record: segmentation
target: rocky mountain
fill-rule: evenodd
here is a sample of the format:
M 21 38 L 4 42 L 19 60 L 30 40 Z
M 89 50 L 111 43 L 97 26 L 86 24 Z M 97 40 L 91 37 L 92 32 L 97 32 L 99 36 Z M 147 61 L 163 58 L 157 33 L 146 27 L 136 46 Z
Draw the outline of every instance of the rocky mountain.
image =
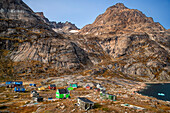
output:
M 83 69 L 87 66 L 93 65 L 92 64 L 86 52 L 82 49 L 78 45 L 67 38 L 53 31 L 49 25 L 45 22 L 35 13 L 21 0 L 1 0 L 0 3 L 0 48 L 1 52 L 8 52 L 12 60 L 18 63 L 22 62 L 20 66 L 20 67 L 19 74 L 20 72 L 24 72 L 32 67 L 31 62 L 32 61 L 37 61 L 38 65 L 45 65 L 44 69 L 45 68 L 49 67 L 47 68 L 57 69 L 57 73 L 58 72 L 62 71 L 62 73 L 66 72 L 77 71 Z M 26 64 L 30 63 L 30 67 L 24 67 L 25 64 L 28 65 Z M 27 63 L 23 62 L 28 61 Z M 16 68 L 19 68 L 19 67 L 16 66 Z
M 134 9 L 130 9 L 124 6 L 125 5 L 121 3 L 117 3 L 117 4 L 108 8 L 105 13 L 102 14 L 97 17 L 93 24 L 88 25 L 81 29 L 81 34 L 93 34 L 97 36 L 106 36 L 107 33 L 107 36 L 111 36 L 115 34 L 118 35 L 118 34 L 121 35 L 126 33 L 137 32 L 150 31 L 150 33 L 159 32 L 166 30 L 158 23 L 155 23 L 151 17 L 146 17 L 141 11 Z
M 108 8 L 105 13 L 98 16 L 94 22 L 94 23 L 87 25 L 80 30 L 79 34 L 84 35 L 86 38 L 87 42 L 89 42 L 97 47 L 97 46 L 103 49 L 107 55 L 111 57 L 110 63 L 112 62 L 115 70 L 118 71 L 124 75 L 132 78 L 144 80 L 170 80 L 170 71 L 169 73 L 170 64 L 169 60 L 170 56 L 169 52 L 170 46 L 170 35 L 168 31 L 161 25 L 157 22 L 154 22 L 151 17 L 146 17 L 143 13 L 138 10 L 134 9 L 130 9 L 126 7 L 121 3 L 117 3 L 117 4 Z
M 78 32 L 80 30 L 75 26 L 76 25 L 71 23 L 71 22 L 66 21 L 65 23 L 60 22 L 56 23 L 53 23 L 54 26 L 56 26 L 52 29 L 56 32 L 65 34 L 72 33 L 72 31 L 74 31 Z
M 66 21 L 65 23 L 60 22 L 56 23 L 55 21 L 49 21 L 48 18 L 45 17 L 43 13 L 44 12 L 36 12 L 36 15 L 40 17 L 43 21 L 51 27 L 55 32 L 64 34 L 69 33 L 70 33 L 71 30 L 79 30 L 76 26 L 76 25 L 71 23 L 71 22 Z
M 169 60 L 170 56 L 169 52 L 170 33 L 161 24 L 154 22 L 151 17 L 147 17 L 141 12 L 135 9 L 130 9 L 124 6 L 124 4 L 119 3 L 108 8 L 105 13 L 102 14 L 97 17 L 94 23 L 86 26 L 80 30 L 79 34 L 71 34 L 67 32 L 73 29 L 78 29 L 69 22 L 61 23 L 50 22 L 42 13 L 35 13 L 21 0 L 1 0 L 0 3 L 0 47 L 1 51 L 10 53 L 7 55 L 17 64 L 15 67 L 21 75 L 31 73 L 37 76 L 42 74 L 47 75 L 51 74 L 53 71 L 53 75 L 74 73 L 84 75 L 88 75 L 92 76 L 97 75 L 117 77 L 122 77 L 128 79 L 142 81 L 170 81 L 170 64 Z M 65 30 L 63 35 L 54 32 L 52 25 L 60 31 Z

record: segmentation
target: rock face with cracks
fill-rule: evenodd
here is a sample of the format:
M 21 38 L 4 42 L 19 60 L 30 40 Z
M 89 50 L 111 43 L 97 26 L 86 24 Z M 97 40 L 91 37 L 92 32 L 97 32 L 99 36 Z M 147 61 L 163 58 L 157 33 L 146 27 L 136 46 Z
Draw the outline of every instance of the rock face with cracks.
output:
M 169 32 L 161 25 L 157 22 L 154 22 L 151 17 L 147 17 L 141 12 L 135 9 L 130 9 L 126 7 L 121 3 L 117 3 L 117 4 L 108 8 L 106 12 L 98 16 L 95 21 L 91 24 L 87 25 L 81 29 L 79 33 L 85 37 L 99 37 L 92 41 L 101 47 L 106 53 L 110 56 L 115 64 L 115 68 L 124 74 L 132 77 L 136 77 L 145 80 L 170 80 L 169 66 L 170 66 L 169 60 L 170 56 L 169 54 L 170 36 Z M 91 38 L 86 38 L 89 39 Z
M 164 28 L 161 24 L 154 22 L 151 17 L 147 17 L 141 12 L 135 9 L 130 9 L 124 6 L 124 4 L 119 3 L 115 5 L 108 8 L 105 13 L 101 14 L 96 18 L 95 22 L 82 28 L 78 35 L 62 35 L 55 32 L 52 29 L 41 17 L 36 15 L 22 0 L 1 0 L 0 3 L 1 8 L 0 11 L 0 49 L 10 51 L 9 55 L 13 61 L 18 62 L 29 60 L 32 61 L 38 61 L 42 63 L 47 64 L 52 68 L 58 71 L 70 71 L 74 72 L 86 69 L 86 70 L 90 68 L 95 71 L 90 73 L 91 75 L 98 74 L 105 74 L 109 70 L 115 73 L 109 76 L 114 76 L 117 74 L 129 78 L 133 78 L 134 80 L 153 81 L 170 81 L 170 74 L 169 70 L 170 66 L 169 60 L 170 56 L 169 53 L 170 32 Z M 97 70 L 98 66 L 101 69 Z
M 47 24 L 38 16 L 21 0 L 2 0 L 0 3 L 1 8 L 0 11 L 0 23 L 2 27 L 0 27 L 0 41 L 1 41 L 0 45 L 1 45 L 0 49 L 2 50 L 6 50 L 11 51 L 10 55 L 12 60 L 16 62 L 24 61 L 29 60 L 35 61 L 39 61 L 43 63 L 50 64 L 50 68 L 51 67 L 57 70 L 64 70 L 75 71 L 80 70 L 93 65 L 89 58 L 88 59 L 88 54 L 76 44 L 70 40 L 68 38 L 54 32 L 48 24 Z

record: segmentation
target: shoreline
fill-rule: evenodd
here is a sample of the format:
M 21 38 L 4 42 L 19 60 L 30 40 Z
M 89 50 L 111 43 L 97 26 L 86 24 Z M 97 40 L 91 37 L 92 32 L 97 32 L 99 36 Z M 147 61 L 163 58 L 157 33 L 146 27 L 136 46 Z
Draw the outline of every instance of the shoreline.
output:
M 137 92 L 147 88 L 148 86 L 148 84 L 157 84 L 170 83 L 170 82 L 141 82 L 139 83 L 140 85 L 135 87 L 136 91 L 134 92 L 138 95 L 148 98 L 156 99 L 157 101 L 160 101 L 170 103 L 170 101 L 166 100 L 157 99 L 158 98 L 154 97 L 153 97 L 141 94 L 142 93 L 139 93 Z M 136 87 L 137 87 L 137 88 L 136 89 Z
M 170 83 L 170 82 L 144 82 L 142 83 L 149 84 L 159 84 L 166 83 Z
M 134 88 L 138 91 L 146 88 L 147 88 L 148 84 L 167 84 L 165 83 L 170 84 L 170 82 L 138 82 L 139 85 Z

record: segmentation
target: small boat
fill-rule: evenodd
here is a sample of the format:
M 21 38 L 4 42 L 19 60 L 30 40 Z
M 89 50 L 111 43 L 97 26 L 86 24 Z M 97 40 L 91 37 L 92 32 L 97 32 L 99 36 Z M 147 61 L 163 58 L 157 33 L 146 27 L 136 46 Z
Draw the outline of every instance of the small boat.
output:
M 159 96 L 165 96 L 165 94 L 163 93 L 158 93 Z

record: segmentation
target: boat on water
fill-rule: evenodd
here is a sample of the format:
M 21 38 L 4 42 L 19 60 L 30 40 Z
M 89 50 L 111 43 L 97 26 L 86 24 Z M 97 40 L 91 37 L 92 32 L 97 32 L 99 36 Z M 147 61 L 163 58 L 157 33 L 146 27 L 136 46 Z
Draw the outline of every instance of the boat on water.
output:
M 159 96 L 165 96 L 165 94 L 163 93 L 158 93 Z

